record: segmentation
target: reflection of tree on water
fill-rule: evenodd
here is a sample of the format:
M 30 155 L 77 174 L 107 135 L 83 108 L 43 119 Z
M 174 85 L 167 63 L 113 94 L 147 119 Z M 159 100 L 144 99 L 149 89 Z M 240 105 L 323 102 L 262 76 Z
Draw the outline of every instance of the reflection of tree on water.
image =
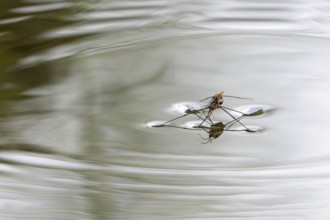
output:
M 239 121 L 245 116 L 254 116 L 262 114 L 262 110 L 257 108 L 255 112 L 245 113 L 226 107 L 222 106 L 224 101 L 224 97 L 229 97 L 241 99 L 248 99 L 252 100 L 253 99 L 233 96 L 225 96 L 223 92 L 219 92 L 212 96 L 204 99 L 200 101 L 211 99 L 208 104 L 198 109 L 193 109 L 188 106 L 188 110 L 185 110 L 185 114 L 170 120 L 158 125 L 154 125 L 153 127 L 170 127 L 191 130 L 203 130 L 208 134 L 208 138 L 204 138 L 204 137 L 200 135 L 206 142 L 201 143 L 211 143 L 215 139 L 221 136 L 224 131 L 237 131 L 256 132 L 250 129 L 241 122 Z M 195 115 L 201 122 L 197 125 L 192 126 L 188 127 L 173 125 L 169 124 L 169 123 L 181 118 L 188 116 L 189 115 Z M 222 122 L 212 122 L 214 121 L 210 118 L 214 118 L 214 113 L 217 109 L 221 109 L 233 119 L 232 121 L 226 123 Z M 244 129 L 229 129 L 237 123 L 239 123 Z M 235 112 L 241 114 L 241 116 L 237 118 L 232 115 L 229 111 Z

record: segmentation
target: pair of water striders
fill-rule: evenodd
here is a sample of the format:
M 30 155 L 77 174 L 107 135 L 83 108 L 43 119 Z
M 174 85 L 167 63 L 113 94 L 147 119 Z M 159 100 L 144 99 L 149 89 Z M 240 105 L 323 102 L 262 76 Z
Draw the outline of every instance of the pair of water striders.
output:
M 157 125 L 153 125 L 153 127 L 167 127 L 184 129 L 193 130 L 203 130 L 208 134 L 208 138 L 204 138 L 201 136 L 205 141 L 203 144 L 210 143 L 215 139 L 221 136 L 224 131 L 236 131 L 255 132 L 254 130 L 250 129 L 246 126 L 240 121 L 243 117 L 248 116 L 253 116 L 257 115 L 262 114 L 262 108 L 256 111 L 251 113 L 244 113 L 240 111 L 230 108 L 223 106 L 224 97 L 228 97 L 232 98 L 253 100 L 250 98 L 246 98 L 235 96 L 224 95 L 224 92 L 219 92 L 214 95 L 203 99 L 201 101 L 209 100 L 209 102 L 198 109 L 194 109 L 188 108 L 183 115 L 172 119 L 165 122 Z M 169 123 L 189 115 L 195 115 L 200 122 L 191 128 L 173 125 Z M 226 123 L 222 122 L 213 122 L 212 118 L 214 118 L 213 114 L 218 108 L 222 110 L 232 118 L 232 120 Z M 231 129 L 236 123 L 240 124 L 242 127 L 242 129 Z M 230 112 L 235 112 L 240 114 L 242 116 L 235 118 Z

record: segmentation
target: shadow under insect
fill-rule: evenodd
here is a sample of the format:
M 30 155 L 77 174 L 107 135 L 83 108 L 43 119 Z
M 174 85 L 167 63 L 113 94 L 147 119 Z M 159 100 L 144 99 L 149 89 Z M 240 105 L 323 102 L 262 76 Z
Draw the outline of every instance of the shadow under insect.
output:
M 249 98 L 245 98 L 234 96 L 225 96 L 223 92 L 219 92 L 213 96 L 206 98 L 200 101 L 210 100 L 207 104 L 198 109 L 193 109 L 189 107 L 185 110 L 185 114 L 167 121 L 163 123 L 158 125 L 154 125 L 153 127 L 166 127 L 183 129 L 190 130 L 200 130 L 206 132 L 209 137 L 205 138 L 200 134 L 201 138 L 205 140 L 204 144 L 209 143 L 221 136 L 224 131 L 236 131 L 255 132 L 243 124 L 240 120 L 244 117 L 249 116 L 253 116 L 258 115 L 263 113 L 258 111 L 251 113 L 247 114 L 224 106 L 222 105 L 224 101 L 224 97 L 228 97 L 242 99 L 246 99 L 253 100 Z M 188 127 L 180 126 L 169 124 L 169 123 L 185 117 L 190 115 L 195 116 L 200 122 L 192 127 Z M 222 110 L 232 118 L 232 120 L 226 123 L 222 122 L 214 122 L 214 112 L 220 109 Z M 236 123 L 240 124 L 244 129 L 231 129 Z M 237 118 L 233 116 L 230 112 L 235 112 L 240 114 L 241 116 Z

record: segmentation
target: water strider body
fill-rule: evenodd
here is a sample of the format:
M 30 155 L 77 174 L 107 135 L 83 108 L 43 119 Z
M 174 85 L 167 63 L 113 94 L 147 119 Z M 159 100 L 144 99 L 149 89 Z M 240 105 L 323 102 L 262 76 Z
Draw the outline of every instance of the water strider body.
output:
M 207 109 L 208 111 L 204 119 L 201 123 L 200 126 L 207 120 L 209 120 L 213 125 L 212 119 L 211 121 L 211 116 L 214 111 L 219 108 L 220 108 L 224 101 L 223 99 L 224 95 L 223 97 L 224 92 L 218 92 L 220 93 L 216 93 L 214 96 L 206 98 L 200 101 L 208 100 L 206 99 L 211 99 L 208 104 L 204 109 Z
M 250 130 L 242 123 L 240 121 L 241 118 L 248 115 L 233 109 L 226 107 L 222 106 L 224 101 L 224 97 L 229 97 L 243 99 L 247 99 L 249 98 L 244 98 L 233 96 L 225 96 L 223 91 L 219 92 L 212 96 L 201 100 L 202 101 L 210 99 L 208 104 L 198 109 L 194 109 L 188 108 L 185 112 L 185 114 L 165 122 L 159 125 L 152 126 L 154 127 L 168 127 L 185 129 L 192 130 L 196 130 L 201 129 L 208 133 L 208 138 L 202 138 L 208 141 L 204 143 L 211 143 L 215 139 L 221 136 L 224 131 L 246 131 L 250 132 Z M 169 123 L 181 118 L 188 116 L 189 115 L 195 115 L 202 122 L 197 126 L 193 126 L 192 128 L 182 127 L 174 125 L 170 125 Z M 229 115 L 233 120 L 225 124 L 221 122 L 214 123 L 211 119 L 213 112 L 218 109 L 221 109 Z M 242 130 L 229 130 L 235 123 L 241 124 L 245 128 Z M 233 111 L 242 114 L 242 116 L 236 119 L 229 111 Z M 204 124 L 208 124 L 205 126 Z
M 248 128 L 234 117 L 228 110 L 238 112 L 236 110 L 222 106 L 222 105 L 224 101 L 224 97 L 229 97 L 241 99 L 248 99 L 250 98 L 245 98 L 234 96 L 225 96 L 223 91 L 217 93 L 213 96 L 209 97 L 202 100 L 200 101 L 208 100 L 206 99 L 211 99 L 208 104 L 204 109 L 207 109 L 208 111 L 204 119 L 201 123 L 200 126 L 207 120 L 212 124 L 213 124 L 211 117 L 213 112 L 218 109 L 222 109 L 225 112 L 232 118 L 235 120 L 245 128 L 248 129 Z M 242 115 L 244 115 L 244 113 L 240 112 Z

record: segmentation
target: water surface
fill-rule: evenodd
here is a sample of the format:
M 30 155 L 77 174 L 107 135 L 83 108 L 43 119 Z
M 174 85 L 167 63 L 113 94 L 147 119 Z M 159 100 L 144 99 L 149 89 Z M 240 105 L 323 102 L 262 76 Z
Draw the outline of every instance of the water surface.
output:
M 329 219 L 330 141 L 328 133 L 330 121 L 328 116 L 330 87 L 329 74 L 329 1 L 242 1 L 238 0 L 214 1 L 100 1 L 22 0 L 1 2 L 0 33 L 1 74 L 0 83 L 0 183 L 0 219 L 176 219 L 245 219 L 275 220 Z M 244 125 L 262 127 L 261 133 L 226 132 L 212 143 L 203 145 L 200 132 L 167 128 L 149 128 L 143 125 L 151 121 L 166 121 L 180 114 L 171 110 L 171 106 L 183 102 L 193 103 L 219 92 L 231 95 L 253 98 L 253 101 L 225 98 L 224 106 L 239 109 L 267 106 L 274 110 L 260 116 L 243 118 Z M 218 120 L 229 121 L 231 117 L 219 111 L 216 115 Z

